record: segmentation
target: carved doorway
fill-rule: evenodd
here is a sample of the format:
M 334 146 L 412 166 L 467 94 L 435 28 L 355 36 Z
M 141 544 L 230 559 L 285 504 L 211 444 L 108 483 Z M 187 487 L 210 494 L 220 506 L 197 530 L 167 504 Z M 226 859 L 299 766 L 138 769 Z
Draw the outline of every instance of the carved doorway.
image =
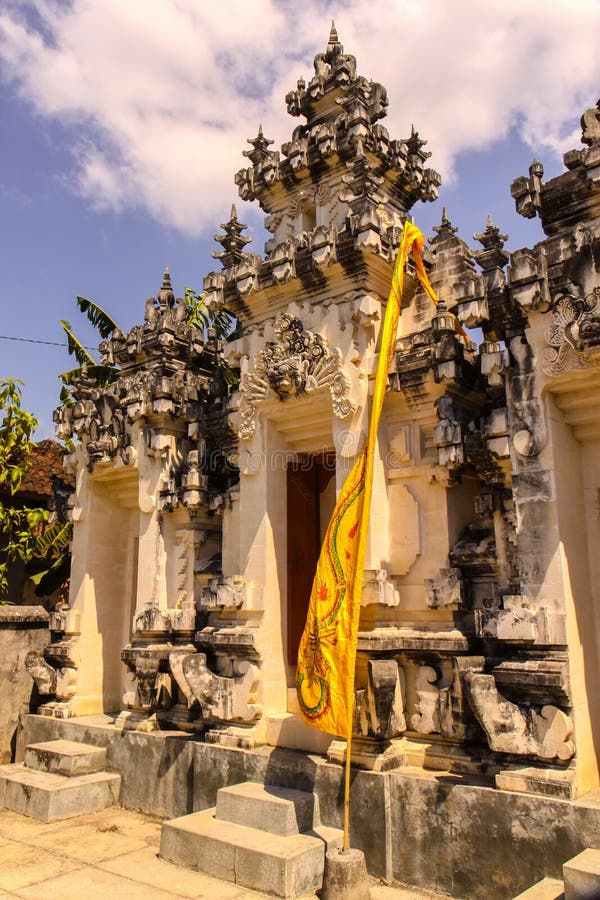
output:
M 290 665 L 296 666 L 298 645 L 305 625 L 311 590 L 322 541 L 335 505 L 335 453 L 327 453 L 316 456 L 302 455 L 287 468 L 287 658 Z

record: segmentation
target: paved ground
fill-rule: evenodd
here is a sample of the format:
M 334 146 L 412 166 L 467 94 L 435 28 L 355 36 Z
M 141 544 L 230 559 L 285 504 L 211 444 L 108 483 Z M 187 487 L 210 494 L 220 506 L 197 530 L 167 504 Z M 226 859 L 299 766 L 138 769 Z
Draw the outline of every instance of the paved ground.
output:
M 117 807 L 97 813 L 50 824 L 45 824 L 0 808 L 0 895 L 45 900 L 101 900 L 123 898 L 130 900 L 169 900 L 176 898 L 217 898 L 221 900 L 254 900 L 265 895 L 176 866 L 158 858 L 161 822 Z M 436 900 L 440 895 L 383 885 L 372 881 L 372 900 Z

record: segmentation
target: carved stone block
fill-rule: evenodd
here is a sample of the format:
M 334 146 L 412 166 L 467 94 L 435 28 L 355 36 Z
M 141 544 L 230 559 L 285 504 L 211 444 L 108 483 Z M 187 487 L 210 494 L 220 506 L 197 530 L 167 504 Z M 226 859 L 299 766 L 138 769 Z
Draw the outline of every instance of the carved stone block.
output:
M 25 665 L 29 673 L 34 681 L 41 696 L 47 696 L 56 694 L 57 675 L 56 670 L 45 661 L 43 654 L 37 651 L 30 651 L 25 658 Z
M 219 577 L 210 579 L 208 586 L 203 588 L 201 604 L 204 609 L 241 609 L 245 607 L 251 588 L 247 584 L 242 575 Z
M 172 630 L 172 623 L 169 614 L 166 610 L 162 610 L 154 606 L 148 606 L 140 613 L 135 618 L 134 626 L 137 633 L 142 635 L 147 634 L 157 633 L 161 634 L 168 633 Z
M 363 578 L 363 587 L 361 599 L 361 606 L 365 606 L 376 604 L 388 607 L 396 607 L 399 603 L 399 594 L 392 581 L 388 581 L 388 574 L 386 570 L 377 570 L 365 571 Z
M 575 754 L 575 746 L 569 739 L 573 730 L 572 722 L 567 715 L 556 707 L 549 705 L 542 707 L 540 713 L 530 707 L 520 707 L 505 698 L 498 692 L 493 675 L 470 673 L 465 679 L 469 701 L 475 715 L 486 735 L 489 746 L 493 751 L 535 757 L 545 760 L 567 761 Z
M 417 699 L 416 706 L 417 712 L 410 717 L 411 729 L 423 734 L 438 733 L 440 729 L 439 702 L 439 687 L 435 684 L 439 678 L 438 672 L 430 666 L 420 666 L 417 672 L 416 681 L 416 695 Z
M 179 653 L 175 651 L 170 657 L 172 674 L 191 707 L 196 702 L 201 709 L 202 717 L 208 720 L 216 719 L 226 722 L 253 722 L 262 715 L 262 708 L 257 701 L 260 678 L 259 668 L 248 660 L 234 660 L 231 665 L 232 676 L 228 677 L 216 674 L 208 668 L 206 654 L 202 653 Z
M 357 692 L 355 712 L 355 731 L 361 735 L 384 739 L 389 739 L 404 732 L 406 728 L 402 682 L 402 674 L 396 660 L 368 660 L 368 685 L 366 689 Z
M 504 609 L 486 609 L 474 611 L 476 632 L 481 637 L 516 643 L 527 643 L 544 646 L 561 646 L 567 644 L 565 614 L 542 608 L 530 608 L 528 598 L 517 595 L 503 597 Z
M 441 569 L 439 578 L 425 579 L 425 585 L 426 589 L 425 600 L 427 606 L 432 609 L 444 608 L 447 609 L 458 609 L 462 602 L 462 583 L 460 577 L 460 570 L 456 568 Z

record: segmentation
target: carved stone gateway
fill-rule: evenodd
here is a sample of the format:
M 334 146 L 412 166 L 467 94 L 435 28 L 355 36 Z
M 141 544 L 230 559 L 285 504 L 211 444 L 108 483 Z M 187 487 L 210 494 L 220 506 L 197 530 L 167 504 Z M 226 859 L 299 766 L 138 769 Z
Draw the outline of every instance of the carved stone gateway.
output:
M 77 471 L 70 607 L 55 614 L 48 649 L 27 659 L 46 717 L 112 713 L 121 728 L 186 730 L 197 736 L 200 749 L 212 744 L 235 748 L 284 747 L 343 761 L 346 743 L 303 725 L 295 696 L 295 630 L 303 618 L 321 541 L 346 474 L 363 446 L 384 309 L 403 225 L 416 202 L 436 199 L 440 182 L 418 131 L 395 140 L 382 123 L 388 102 L 385 88 L 357 74 L 356 63 L 333 32 L 309 82 L 301 79 L 285 98 L 289 113 L 300 121 L 279 151 L 260 129 L 235 180 L 242 200 L 257 200 L 271 236 L 262 255 L 251 252 L 235 207 L 218 237 L 220 269 L 205 278 L 206 304 L 235 318 L 235 329 L 225 343 L 188 326 L 184 301 L 176 300 L 167 273 L 141 324 L 105 343 L 104 353 L 119 369 L 113 385 L 100 389 L 83 373 L 72 408 L 57 413 L 58 434 L 80 441 L 68 463 Z M 596 114 L 585 116 L 584 146 L 565 155 L 566 171 L 545 183 L 539 162 L 511 187 L 520 214 L 540 217 L 546 237 L 532 248 L 506 250 L 508 238 L 490 219 L 469 247 L 445 211 L 425 257 L 440 302 L 436 308 L 409 274 L 377 443 L 357 655 L 354 762 L 368 770 L 368 797 L 383 796 L 381 821 L 412 833 L 396 778 L 420 771 L 418 808 L 423 815 L 484 784 L 488 803 L 509 810 L 508 790 L 534 794 L 528 811 L 549 797 L 571 800 L 599 787 L 600 573 L 598 498 L 600 487 L 600 141 Z M 449 813 L 448 842 L 465 811 Z M 430 774 L 436 770 L 458 776 L 456 783 Z M 392 846 L 391 831 L 377 846 Z

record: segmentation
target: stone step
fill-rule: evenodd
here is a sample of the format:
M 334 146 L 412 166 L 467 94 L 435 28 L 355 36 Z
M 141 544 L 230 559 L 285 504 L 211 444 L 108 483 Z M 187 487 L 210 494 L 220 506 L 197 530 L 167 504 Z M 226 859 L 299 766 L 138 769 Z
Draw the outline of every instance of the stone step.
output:
M 106 749 L 82 743 L 59 739 L 46 742 L 28 745 L 25 751 L 24 760 L 25 766 L 30 769 L 62 775 L 70 777 L 97 772 L 103 770 L 106 764 Z
M 286 837 L 218 819 L 214 808 L 172 820 L 164 824 L 161 831 L 160 857 L 177 865 L 202 871 L 214 877 L 229 881 L 254 890 L 282 897 L 297 897 L 321 889 L 324 866 L 325 842 L 318 837 L 307 834 L 297 834 Z
M 53 821 L 93 812 L 118 803 L 121 779 L 120 775 L 106 772 L 101 772 L 69 777 L 30 769 L 21 764 L 0 766 L 0 806 L 47 823 Z
M 343 845 L 343 830 L 330 826 L 320 824 L 315 826 L 308 834 L 311 836 L 317 836 L 324 842 L 326 852 L 330 850 L 337 849 L 341 850 Z
M 600 849 L 586 849 L 563 864 L 564 900 L 592 900 L 592 898 L 600 898 Z
M 530 887 L 525 891 L 516 896 L 513 900 L 563 900 L 564 896 L 563 882 L 559 879 L 545 878 Z
M 304 792 L 291 788 L 246 782 L 217 790 L 216 818 L 284 837 L 298 834 L 309 830 L 320 821 L 318 812 L 315 808 L 315 797 L 312 793 Z

